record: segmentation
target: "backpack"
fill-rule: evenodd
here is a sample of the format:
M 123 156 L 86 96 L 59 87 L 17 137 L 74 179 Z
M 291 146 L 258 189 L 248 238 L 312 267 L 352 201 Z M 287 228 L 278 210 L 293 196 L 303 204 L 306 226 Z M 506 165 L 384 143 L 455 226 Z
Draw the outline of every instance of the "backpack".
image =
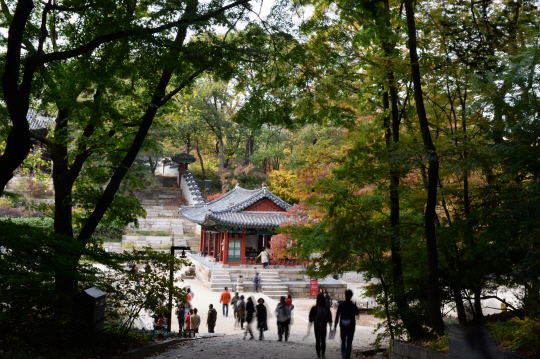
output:
M 328 323 L 328 310 L 325 308 L 318 306 L 317 305 L 316 310 L 317 310 L 315 315 L 314 322 L 315 327 L 320 328 L 324 328 Z
M 351 308 L 354 304 L 350 302 L 344 302 L 340 305 L 340 309 L 339 307 L 341 317 L 340 318 L 340 327 L 343 329 L 351 329 L 355 327 L 356 323 L 355 314 Z

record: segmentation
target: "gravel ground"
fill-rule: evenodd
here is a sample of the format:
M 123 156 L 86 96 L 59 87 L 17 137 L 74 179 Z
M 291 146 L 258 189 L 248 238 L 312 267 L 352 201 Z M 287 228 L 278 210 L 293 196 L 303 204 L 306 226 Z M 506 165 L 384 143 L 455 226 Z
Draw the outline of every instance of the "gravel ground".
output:
M 278 342 L 276 319 L 273 315 L 268 321 L 269 330 L 265 334 L 264 340 L 243 340 L 244 335 L 239 329 L 235 329 L 232 313 L 227 318 L 222 315 L 219 303 L 219 293 L 212 292 L 193 280 L 186 280 L 181 286 L 189 285 L 196 294 L 193 300 L 192 304 L 200 309 L 202 323 L 200 333 L 206 333 L 206 314 L 208 306 L 212 302 L 218 311 L 216 333 L 224 333 L 224 336 L 213 338 L 207 338 L 194 341 L 185 342 L 152 357 L 163 359 L 174 359 L 178 358 L 201 359 L 235 358 L 244 359 L 270 358 L 275 359 L 288 358 L 301 359 L 316 358 L 315 347 L 315 340 L 312 332 L 306 337 L 308 326 L 308 316 L 309 310 L 315 301 L 311 299 L 293 299 L 295 309 L 289 342 Z M 366 315 L 362 315 L 359 320 L 362 325 L 357 325 L 352 348 L 366 350 L 371 348 L 371 344 L 375 339 L 373 319 Z M 327 340 L 327 346 L 326 359 L 341 358 L 339 330 L 334 340 Z M 276 308 L 277 302 L 261 294 L 243 293 L 247 296 L 263 297 L 271 312 Z M 173 330 L 178 330 L 178 321 L 173 319 Z M 257 338 L 258 333 L 254 333 Z

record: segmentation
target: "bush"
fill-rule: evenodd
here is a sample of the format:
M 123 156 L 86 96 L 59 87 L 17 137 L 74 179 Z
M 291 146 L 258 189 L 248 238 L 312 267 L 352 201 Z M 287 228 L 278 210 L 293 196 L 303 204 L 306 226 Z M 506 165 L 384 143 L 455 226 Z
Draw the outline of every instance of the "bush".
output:
M 501 347 L 503 347 L 509 351 L 518 352 L 528 355 L 536 355 L 540 354 L 540 320 L 527 317 L 522 319 L 518 318 L 513 318 L 505 322 L 499 322 L 487 324 L 487 328 L 491 334 L 495 337 Z
M 0 220 L 0 247 L 5 248 L 0 261 L 0 348 L 0 358 L 103 358 L 144 345 L 156 338 L 146 331 L 130 330 L 134 320 L 143 309 L 151 309 L 157 313 L 167 312 L 169 288 L 172 292 L 173 300 L 177 303 L 185 300 L 184 290 L 170 280 L 169 269 L 177 271 L 187 263 L 166 253 L 157 252 L 147 249 L 121 254 L 107 253 L 99 248 L 99 243 L 95 241 L 86 244 L 71 237 L 44 230 L 35 226 L 47 227 L 53 221 L 49 219 L 20 218 L 17 225 L 13 220 Z M 69 315 L 74 303 L 65 302 L 65 296 L 57 303 L 55 280 L 58 276 L 77 280 L 80 290 L 96 286 L 107 293 L 106 320 L 107 330 L 101 332 Z M 140 271 L 132 270 L 124 263 L 137 263 L 140 267 Z M 108 268 L 104 269 L 86 264 L 97 261 Z M 83 261 L 73 262 L 82 257 Z M 63 305 L 59 315 L 59 305 Z
M 22 217 L 18 218 L 0 218 L 0 222 L 5 222 L 9 221 L 17 225 L 30 227 L 43 230 L 48 231 L 52 230 L 54 226 L 54 222 L 53 219 L 46 217 L 41 218 L 37 217 Z

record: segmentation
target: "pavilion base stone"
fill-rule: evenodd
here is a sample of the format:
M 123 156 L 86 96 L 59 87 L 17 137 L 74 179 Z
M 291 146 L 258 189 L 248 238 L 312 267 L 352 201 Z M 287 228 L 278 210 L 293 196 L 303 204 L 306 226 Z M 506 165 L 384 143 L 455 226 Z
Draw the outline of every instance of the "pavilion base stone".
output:
M 261 278 L 260 290 L 265 294 L 272 298 L 277 299 L 281 296 L 289 294 L 295 298 L 309 298 L 310 294 L 309 276 L 305 275 L 302 269 L 277 269 L 269 270 L 241 268 L 237 266 L 225 267 L 219 267 L 212 264 L 206 266 L 198 261 L 205 261 L 201 257 L 197 257 L 198 260 L 193 259 L 191 260 L 195 268 L 195 275 L 197 280 L 203 285 L 209 288 L 213 291 L 222 291 L 225 286 L 234 291 L 236 288 L 239 274 L 243 276 L 243 283 L 244 291 L 251 292 L 255 290 L 253 280 L 256 273 L 259 273 Z M 328 284 L 323 281 L 319 284 L 319 288 L 326 289 L 333 298 L 343 296 L 348 284 L 334 281 Z M 195 255 L 191 254 L 187 257 L 192 257 Z

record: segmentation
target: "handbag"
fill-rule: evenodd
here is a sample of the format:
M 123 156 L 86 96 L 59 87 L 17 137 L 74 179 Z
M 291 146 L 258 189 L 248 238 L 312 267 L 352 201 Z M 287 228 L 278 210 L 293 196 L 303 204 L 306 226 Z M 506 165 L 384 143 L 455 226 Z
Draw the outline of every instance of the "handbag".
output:
M 335 339 L 336 334 L 336 330 L 330 330 L 328 335 L 328 339 L 331 340 Z

